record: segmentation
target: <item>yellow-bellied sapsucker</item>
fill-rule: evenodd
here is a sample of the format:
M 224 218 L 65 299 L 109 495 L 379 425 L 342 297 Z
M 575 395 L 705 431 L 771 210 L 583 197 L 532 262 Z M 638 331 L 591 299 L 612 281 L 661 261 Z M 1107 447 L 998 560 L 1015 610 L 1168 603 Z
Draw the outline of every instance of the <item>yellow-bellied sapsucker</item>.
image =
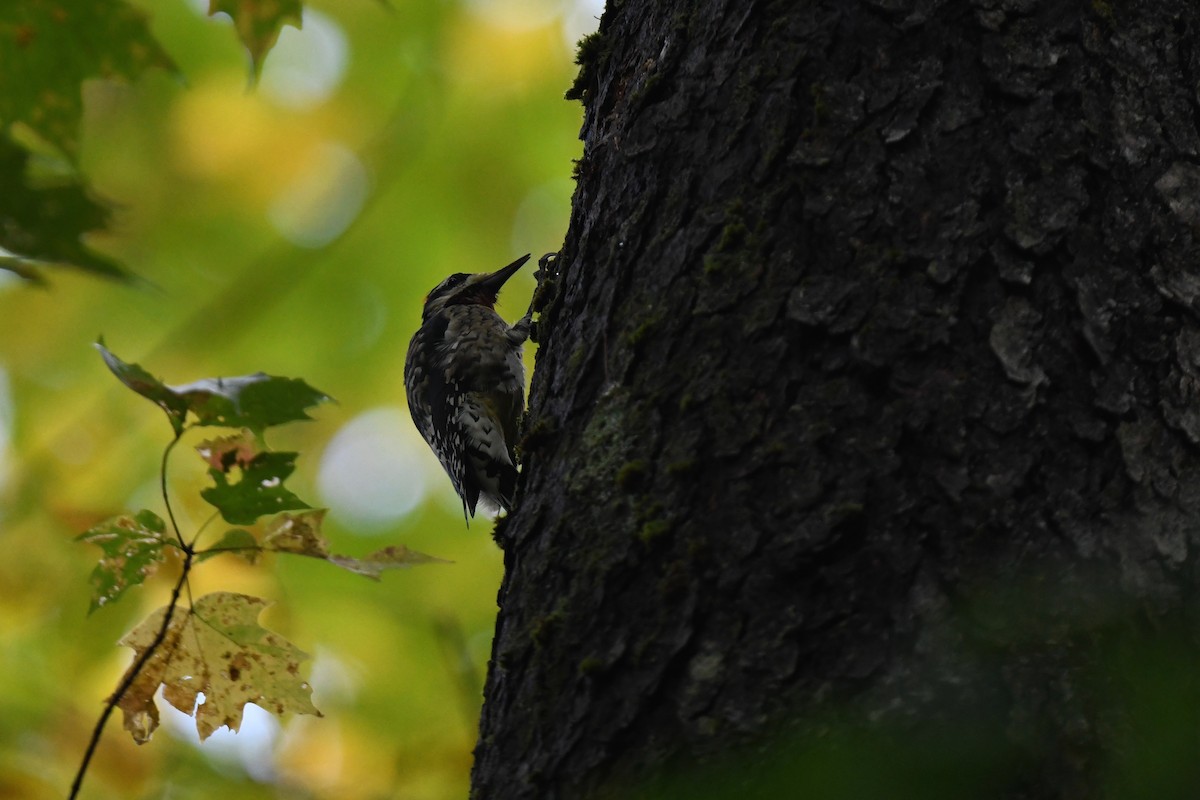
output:
M 514 450 L 518 421 L 524 408 L 524 373 L 520 350 L 530 333 L 532 309 L 510 327 L 494 310 L 495 299 L 503 284 L 530 258 L 526 255 L 494 273 L 450 275 L 427 295 L 424 306 L 421 326 L 411 340 L 407 354 L 404 375 L 408 404 L 414 423 L 443 466 L 463 502 L 464 516 L 473 516 L 479 501 L 511 511 L 517 474 Z

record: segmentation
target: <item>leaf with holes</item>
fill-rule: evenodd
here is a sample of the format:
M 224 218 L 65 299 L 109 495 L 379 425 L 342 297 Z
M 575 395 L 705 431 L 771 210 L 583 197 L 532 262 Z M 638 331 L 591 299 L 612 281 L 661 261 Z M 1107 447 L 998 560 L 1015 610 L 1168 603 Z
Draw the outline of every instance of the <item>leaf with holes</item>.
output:
M 128 589 L 142 583 L 157 570 L 164 559 L 164 547 L 172 543 L 165 537 L 165 522 L 152 511 L 143 510 L 134 515 L 118 516 L 100 523 L 77 537 L 77 541 L 85 541 L 99 546 L 104 554 L 91 575 L 93 595 L 88 614 L 117 599 Z
M 298 454 L 293 452 L 268 452 L 259 453 L 241 469 L 239 479 L 231 483 L 225 471 L 210 468 L 208 472 L 216 485 L 202 490 L 201 497 L 219 510 L 225 520 L 234 525 L 252 524 L 260 517 L 282 511 L 310 508 L 283 485 L 283 481 L 294 471 L 294 463 Z
M 139 744 L 149 740 L 160 720 L 153 696 L 161 684 L 164 698 L 176 708 L 195 717 L 198 734 L 202 741 L 223 725 L 236 733 L 240 725 L 245 704 L 250 702 L 278 716 L 290 712 L 322 716 L 311 702 L 311 686 L 299 677 L 299 666 L 308 656 L 284 638 L 260 626 L 257 619 L 268 602 L 260 598 L 229 592 L 218 592 L 200 597 L 191 609 L 176 608 L 161 644 L 156 648 L 118 704 L 125 716 L 125 727 Z M 119 642 L 141 655 L 152 645 L 165 619 L 167 608 L 157 610 Z M 205 700 L 197 705 L 200 693 Z

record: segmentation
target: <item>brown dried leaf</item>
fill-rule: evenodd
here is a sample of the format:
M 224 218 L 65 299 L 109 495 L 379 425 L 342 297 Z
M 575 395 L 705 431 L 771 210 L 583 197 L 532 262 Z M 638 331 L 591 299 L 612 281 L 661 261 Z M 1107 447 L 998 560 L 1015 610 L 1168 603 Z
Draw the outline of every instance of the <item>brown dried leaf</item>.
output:
M 276 516 L 268 523 L 263 543 L 264 549 L 325 559 L 330 557 L 328 542 L 320 532 L 327 509 L 312 509 L 294 513 L 285 512 Z
M 261 451 L 257 440 L 251 430 L 243 428 L 238 434 L 219 437 L 201 442 L 195 448 L 203 460 L 213 469 L 227 474 L 234 466 L 245 468 Z
M 448 561 L 411 550 L 402 545 L 387 547 L 363 558 L 355 558 L 331 553 L 328 542 L 320 532 L 327 509 L 315 509 L 296 513 L 281 513 L 271 520 L 263 541 L 263 549 L 322 559 L 342 568 L 378 581 L 381 573 L 387 570 L 431 563 L 453 563 Z
M 387 570 L 433 563 L 453 563 L 449 561 L 411 550 L 404 545 L 386 547 L 361 559 L 337 555 L 327 557 L 330 562 L 347 570 L 378 581 L 381 573 Z
M 176 609 L 164 639 L 118 704 L 125 715 L 125 727 L 139 744 L 148 740 L 158 725 L 158 713 L 152 696 L 161 684 L 164 698 L 179 710 L 195 716 L 199 736 L 202 741 L 223 725 L 237 732 L 245 704 L 251 702 L 276 715 L 291 712 L 321 715 L 311 702 L 311 687 L 299 677 L 299 664 L 308 656 L 282 637 L 259 626 L 256 619 L 269 602 L 259 598 L 228 592 L 218 592 L 199 598 L 191 609 Z M 121 644 L 133 648 L 139 656 L 152 644 L 167 612 L 165 608 L 155 612 L 121 640 Z M 198 694 L 204 693 L 204 702 L 197 706 Z

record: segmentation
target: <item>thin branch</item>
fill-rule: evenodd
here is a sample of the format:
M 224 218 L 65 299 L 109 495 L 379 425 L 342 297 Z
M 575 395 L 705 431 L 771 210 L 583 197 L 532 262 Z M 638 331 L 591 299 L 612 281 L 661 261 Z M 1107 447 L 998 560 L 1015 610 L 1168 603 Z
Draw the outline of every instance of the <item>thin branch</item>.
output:
M 139 675 L 146 664 L 153 656 L 164 641 L 173 618 L 181 592 L 187 580 L 192 562 L 193 554 L 190 549 L 186 549 L 180 577 L 173 589 L 162 624 L 150 644 L 136 659 L 115 691 L 106 702 L 105 707 L 93 730 L 91 738 L 71 787 L 68 800 L 76 800 L 90 762 L 99 743 L 103 729 L 112 713 Z
M 214 546 L 197 551 L 197 555 L 204 555 L 224 553 L 234 553 L 250 551 L 257 551 L 262 553 L 271 552 L 280 552 L 268 550 L 261 545 L 244 545 Z
M 197 530 L 195 535 L 192 539 L 190 545 L 194 550 L 196 544 L 200 537 L 209 526 L 217 517 L 220 512 L 214 511 Z
M 76 799 L 88 767 L 98 745 L 104 728 L 111 714 L 163 642 L 174 616 L 182 590 L 187 585 L 190 598 L 190 585 L 188 581 L 194 555 L 194 548 L 184 541 L 170 503 L 167 481 L 168 460 L 172 450 L 182 437 L 184 431 L 180 430 L 164 449 L 160 470 L 160 490 L 170 523 L 184 555 L 180 576 L 173 589 L 162 624 L 150 644 L 135 660 L 114 692 L 107 700 L 103 711 L 93 730 L 91 738 L 71 787 L 68 800 Z
M 189 563 L 193 548 L 184 541 L 170 503 L 167 482 L 167 469 L 169 456 L 175 445 L 179 442 L 186 428 L 178 432 L 169 444 L 164 448 L 160 469 L 160 491 L 172 528 L 181 547 L 187 556 L 185 564 Z M 184 576 L 186 580 L 187 572 L 185 568 Z

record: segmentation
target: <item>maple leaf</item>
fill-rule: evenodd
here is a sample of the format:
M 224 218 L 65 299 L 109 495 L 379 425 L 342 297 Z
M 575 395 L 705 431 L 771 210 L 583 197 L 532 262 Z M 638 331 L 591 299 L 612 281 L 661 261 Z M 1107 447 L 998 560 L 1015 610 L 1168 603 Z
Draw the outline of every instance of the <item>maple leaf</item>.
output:
M 195 414 L 200 425 L 230 427 L 244 426 L 258 433 L 265 428 L 293 421 L 309 420 L 307 409 L 332 398 L 309 386 L 304 380 L 279 377 L 259 372 L 251 375 L 228 378 L 207 378 L 189 384 L 170 387 L 171 391 L 185 399 L 189 410 Z
M 300 555 L 321 559 L 347 570 L 378 581 L 382 571 L 431 563 L 452 563 L 442 559 L 411 550 L 402 545 L 386 547 L 363 558 L 350 557 L 331 553 L 328 542 L 320 532 L 327 509 L 313 509 L 295 514 L 281 513 L 270 521 L 263 542 L 263 550 Z
M 241 470 L 240 479 L 230 483 L 225 472 L 219 469 L 209 469 L 209 474 L 217 485 L 201 490 L 201 497 L 219 510 L 225 521 L 234 524 L 253 524 L 259 517 L 281 511 L 310 508 L 307 504 L 283 486 L 283 482 L 294 470 L 294 463 L 298 454 L 293 452 L 267 452 L 258 453 Z
M 322 716 L 311 702 L 311 686 L 299 676 L 299 664 L 309 656 L 284 638 L 258 625 L 258 617 L 269 602 L 260 598 L 229 592 L 218 592 L 200 597 L 190 609 L 176 608 L 163 639 L 117 703 L 124 713 L 125 727 L 139 744 L 148 741 L 160 722 L 153 696 L 161 684 L 164 698 L 179 710 L 194 717 L 201 742 L 223 725 L 235 733 L 239 729 L 245 704 L 250 702 L 278 716 L 290 712 Z M 119 642 L 136 650 L 135 663 L 157 638 L 168 609 L 164 607 L 152 614 Z
M 104 554 L 91 575 L 93 594 L 89 614 L 108 603 L 116 600 L 128 589 L 143 582 L 155 572 L 164 559 L 163 548 L 171 543 L 165 537 L 165 522 L 152 511 L 143 510 L 134 515 L 121 515 L 99 523 L 77 537 L 77 541 L 85 541 L 100 546 Z
M 0 194 L 0 247 L 9 252 L 0 256 L 0 267 L 35 282 L 43 282 L 42 268 L 69 266 L 109 278 L 133 281 L 134 277 L 116 262 L 94 251 L 83 241 L 86 233 L 108 229 L 111 209 L 108 204 L 92 192 L 79 177 L 66 175 L 37 180 L 31 174 L 32 154 L 0 136 L 0 184 L 6 188 Z M 0 113 L 0 126 L 5 121 Z
M 90 78 L 119 78 L 133 81 L 152 66 L 176 72 L 174 64 L 151 34 L 145 14 L 122 0 L 91 0 L 87 2 L 68 2 L 64 0 L 43 0 L 39 2 L 0 2 L 0 125 L 22 122 L 74 161 L 78 153 L 78 136 L 83 107 L 81 87 Z
M 260 434 L 266 428 L 294 421 L 309 420 L 307 409 L 332 399 L 301 380 L 273 376 L 261 373 L 231 378 L 210 378 L 179 386 L 168 386 L 138 365 L 125 362 L 107 349 L 102 338 L 95 345 L 110 370 L 128 388 L 154 402 L 166 413 L 177 435 L 183 431 L 189 412 L 194 416 L 198 426 L 243 427 Z

